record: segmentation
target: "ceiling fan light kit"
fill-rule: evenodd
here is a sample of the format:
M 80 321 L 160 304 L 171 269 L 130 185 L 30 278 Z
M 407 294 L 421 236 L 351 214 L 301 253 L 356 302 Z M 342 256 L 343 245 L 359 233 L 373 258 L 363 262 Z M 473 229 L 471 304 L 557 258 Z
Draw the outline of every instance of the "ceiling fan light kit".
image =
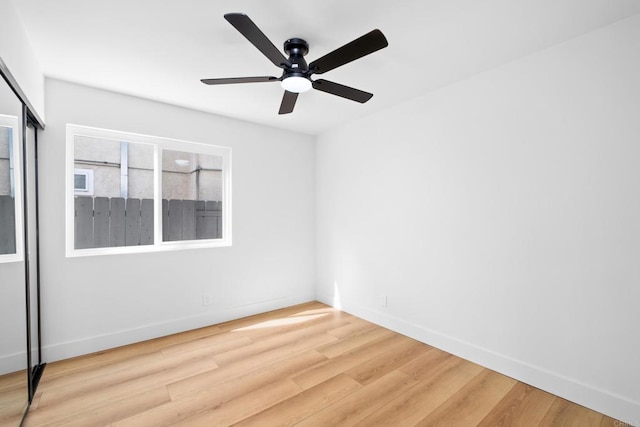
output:
M 286 90 L 290 92 L 299 93 L 306 92 L 312 88 L 312 83 L 310 79 L 306 77 L 302 76 L 291 76 L 284 78 L 281 82 L 281 86 Z
M 309 45 L 305 40 L 298 38 L 287 39 L 284 44 L 284 50 L 290 57 L 286 58 L 253 22 L 248 16 L 240 13 L 230 13 L 224 15 L 225 19 L 243 35 L 275 65 L 283 70 L 281 77 L 267 76 L 203 79 L 203 83 L 210 85 L 280 81 L 285 91 L 278 114 L 287 114 L 292 112 L 299 93 L 306 92 L 312 88 L 327 93 L 362 103 L 367 102 L 373 94 L 323 79 L 311 80 L 312 74 L 321 74 L 346 64 L 388 46 L 388 42 L 382 32 L 376 29 L 308 64 L 303 57 L 309 52 Z

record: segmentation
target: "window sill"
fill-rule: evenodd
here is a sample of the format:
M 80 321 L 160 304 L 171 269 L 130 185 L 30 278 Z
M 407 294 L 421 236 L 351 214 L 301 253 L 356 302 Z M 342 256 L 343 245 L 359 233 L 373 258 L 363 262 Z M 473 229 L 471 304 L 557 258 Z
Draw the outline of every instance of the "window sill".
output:
M 216 240 L 163 242 L 157 245 L 150 245 L 128 246 L 116 247 L 94 248 L 80 249 L 68 248 L 66 252 L 66 257 L 69 258 L 93 256 L 116 255 L 144 253 L 152 253 L 181 250 L 219 248 L 224 247 L 232 247 L 231 239 L 218 239 Z

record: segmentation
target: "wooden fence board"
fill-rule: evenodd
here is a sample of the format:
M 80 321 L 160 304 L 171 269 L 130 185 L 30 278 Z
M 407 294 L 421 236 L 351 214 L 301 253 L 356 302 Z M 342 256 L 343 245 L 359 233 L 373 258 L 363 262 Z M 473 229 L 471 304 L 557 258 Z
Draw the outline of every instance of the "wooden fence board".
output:
M 125 198 L 111 198 L 111 215 L 110 238 L 110 247 L 125 246 Z
M 183 200 L 182 203 L 183 212 L 182 213 L 182 240 L 192 240 L 196 239 L 196 230 L 195 207 L 195 201 L 191 200 Z
M 143 199 L 141 202 L 141 222 L 140 245 L 148 245 L 153 244 L 154 240 L 154 201 L 151 199 Z
M 140 236 L 141 228 L 140 224 L 141 216 L 141 212 L 140 207 L 141 203 L 140 199 L 132 198 L 126 198 L 125 225 L 125 246 L 135 246 L 140 245 Z
M 168 239 L 164 240 L 175 241 L 182 240 L 182 218 L 183 214 L 182 209 L 182 200 L 169 200 L 169 210 L 168 223 L 169 221 Z
M 8 195 L 0 196 L 0 254 L 16 254 L 16 242 L 15 219 L 15 199 Z
M 216 234 L 216 225 L 214 219 L 212 218 L 213 212 L 207 212 L 205 209 L 196 211 L 196 216 L 197 234 L 199 239 L 207 239 L 214 238 Z
M 93 247 L 93 198 L 88 196 L 79 196 L 75 198 L 75 249 L 81 249 Z
M 162 202 L 162 241 L 168 241 L 169 239 L 169 202 L 167 199 L 163 199 Z
M 221 214 L 222 206 L 222 201 L 206 201 L 206 210 L 214 213 L 211 218 L 213 233 L 206 238 L 222 238 L 222 218 Z
M 110 212 L 110 199 L 106 197 L 95 197 L 93 211 L 93 244 L 89 247 L 109 247 L 110 243 L 109 238 Z
M 216 201 L 207 201 L 206 204 L 206 210 L 209 211 L 217 211 L 221 209 L 221 203 L 220 203 Z

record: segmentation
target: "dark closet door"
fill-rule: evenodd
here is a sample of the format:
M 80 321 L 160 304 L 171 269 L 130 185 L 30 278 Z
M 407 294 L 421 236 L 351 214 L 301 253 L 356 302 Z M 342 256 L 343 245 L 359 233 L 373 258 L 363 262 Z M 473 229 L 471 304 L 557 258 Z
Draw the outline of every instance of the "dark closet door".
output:
M 38 219 L 37 158 L 37 130 L 27 119 L 25 130 L 24 150 L 25 192 L 25 197 L 26 251 L 27 270 L 26 274 L 28 286 L 27 291 L 27 302 L 29 314 L 28 319 L 28 337 L 30 345 L 29 361 L 31 386 L 29 395 L 33 396 L 40 374 L 41 357 L 40 334 L 39 273 L 39 241 L 38 237 L 39 229 Z

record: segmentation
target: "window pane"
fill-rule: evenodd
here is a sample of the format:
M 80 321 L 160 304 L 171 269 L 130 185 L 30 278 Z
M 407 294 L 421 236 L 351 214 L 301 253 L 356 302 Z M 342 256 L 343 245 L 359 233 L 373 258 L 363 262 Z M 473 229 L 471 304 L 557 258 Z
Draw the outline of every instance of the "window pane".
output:
M 76 172 L 75 177 L 75 188 L 76 190 L 81 189 L 86 189 L 87 187 L 87 180 L 86 175 L 82 174 L 77 174 Z
M 15 214 L 14 160 L 13 145 L 13 128 L 5 126 L 0 126 L 0 254 L 12 254 L 16 253 Z
M 153 169 L 154 149 L 152 145 L 77 135 L 74 138 L 75 249 L 90 248 L 147 245 L 153 244 L 154 217 L 153 212 L 154 178 Z
M 223 157 L 200 153 L 166 150 L 162 150 L 163 241 L 172 241 L 208 239 L 217 239 L 222 238 L 222 199 L 223 177 L 222 173 Z

